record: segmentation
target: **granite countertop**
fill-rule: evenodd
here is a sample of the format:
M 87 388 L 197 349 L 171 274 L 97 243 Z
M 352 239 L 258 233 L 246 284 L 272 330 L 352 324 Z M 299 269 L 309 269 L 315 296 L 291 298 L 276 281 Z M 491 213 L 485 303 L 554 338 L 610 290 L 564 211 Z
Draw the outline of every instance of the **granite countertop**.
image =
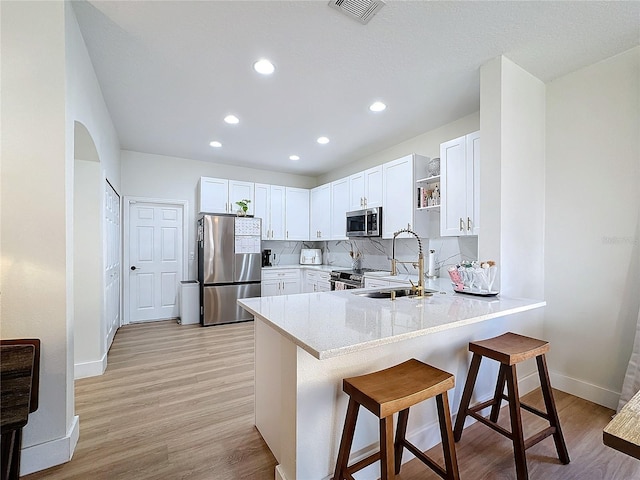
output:
M 409 339 L 545 306 L 545 300 L 510 298 L 501 295 L 492 297 L 477 297 L 453 292 L 450 281 L 442 278 L 426 282 L 425 287 L 442 291 L 421 299 L 401 297 L 394 300 L 363 297 L 355 294 L 356 290 L 349 290 L 239 299 L 238 304 L 315 357 L 321 360 Z

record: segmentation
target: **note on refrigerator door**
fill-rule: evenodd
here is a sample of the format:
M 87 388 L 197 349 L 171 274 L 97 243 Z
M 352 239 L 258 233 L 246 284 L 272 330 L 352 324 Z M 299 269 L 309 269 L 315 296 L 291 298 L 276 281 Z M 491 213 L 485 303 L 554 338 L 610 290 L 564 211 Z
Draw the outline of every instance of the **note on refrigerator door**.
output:
M 261 218 L 237 217 L 235 220 L 235 235 L 255 235 L 260 236 L 262 232 L 261 231 Z
M 235 236 L 235 254 L 246 253 L 261 253 L 261 240 L 259 236 Z

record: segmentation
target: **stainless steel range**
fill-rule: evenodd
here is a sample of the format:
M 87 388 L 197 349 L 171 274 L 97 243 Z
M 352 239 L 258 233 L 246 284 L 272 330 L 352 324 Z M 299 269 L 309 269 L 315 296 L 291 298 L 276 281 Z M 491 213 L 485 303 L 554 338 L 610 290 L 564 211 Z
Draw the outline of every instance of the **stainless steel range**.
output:
M 365 269 L 354 270 L 352 269 L 336 270 L 330 271 L 330 278 L 331 290 L 338 290 L 362 288 L 364 287 L 364 277 L 366 272 L 370 272 L 379 271 L 379 270 L 363 268 Z

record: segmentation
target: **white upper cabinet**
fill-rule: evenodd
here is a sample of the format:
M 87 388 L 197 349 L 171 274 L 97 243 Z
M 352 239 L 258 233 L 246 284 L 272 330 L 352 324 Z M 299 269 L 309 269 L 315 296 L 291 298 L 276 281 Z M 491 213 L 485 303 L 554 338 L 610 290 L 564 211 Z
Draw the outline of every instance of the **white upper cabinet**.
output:
M 262 218 L 262 240 L 285 240 L 285 187 L 276 185 L 260 184 L 255 184 L 255 217 Z
M 285 187 L 285 240 L 309 240 L 309 197 L 309 190 L 303 188 Z
M 254 183 L 248 182 L 215 178 L 207 177 L 201 177 L 199 182 L 198 195 L 200 213 L 235 213 L 239 208 L 234 202 L 246 199 L 250 200 L 249 207 L 247 214 L 254 215 Z
M 248 206 L 247 215 L 254 215 L 254 183 L 234 180 L 229 180 L 229 193 L 230 213 L 236 212 L 241 208 L 235 203 L 238 201 L 249 200 Z
M 479 235 L 479 174 L 480 140 L 479 131 L 442 143 L 440 148 L 441 176 L 441 203 L 440 232 L 441 236 L 452 236 Z
M 269 239 L 270 229 L 271 229 L 270 220 L 270 185 L 257 183 L 256 182 L 254 192 L 255 200 L 254 211 L 255 217 L 260 218 L 261 219 L 262 235 L 263 240 Z
M 286 195 L 284 186 L 275 185 L 271 185 L 270 207 L 271 239 L 274 240 L 285 240 L 285 212 L 286 206 L 285 197 Z
M 382 238 L 392 238 L 395 232 L 402 229 L 409 229 L 414 231 L 421 237 L 429 237 L 429 229 L 428 212 L 417 211 L 417 190 L 415 186 L 415 172 L 425 170 L 428 158 L 420 155 L 412 154 L 396 160 L 383 164 L 383 208 L 382 212 L 383 224 Z
M 331 240 L 342 240 L 347 239 L 346 232 L 346 212 L 350 210 L 349 206 L 350 194 L 350 178 L 346 177 L 335 181 L 331 183 Z
M 383 180 L 382 165 L 380 165 L 352 175 L 349 177 L 350 185 L 350 192 L 349 211 L 381 206 L 383 203 Z
M 381 165 L 365 170 L 365 208 L 376 207 L 382 206 L 383 202 L 383 166 Z
M 201 177 L 199 184 L 199 213 L 228 213 L 229 209 L 228 188 L 229 183 L 227 179 L 222 179 L 205 177 Z
M 331 237 L 331 212 L 329 208 L 331 204 L 331 184 L 325 184 L 310 190 L 310 223 L 309 240 L 329 240 Z

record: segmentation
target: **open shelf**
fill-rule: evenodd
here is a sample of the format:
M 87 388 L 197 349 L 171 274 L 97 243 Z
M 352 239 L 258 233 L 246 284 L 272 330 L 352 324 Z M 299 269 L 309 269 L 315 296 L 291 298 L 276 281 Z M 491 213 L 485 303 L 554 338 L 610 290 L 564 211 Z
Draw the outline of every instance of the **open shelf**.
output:
M 416 180 L 416 183 L 435 183 L 440 181 L 440 175 L 437 176 L 427 177 L 420 179 Z
M 435 206 L 419 207 L 416 209 L 419 211 L 439 211 L 440 209 L 440 205 L 433 205 Z

